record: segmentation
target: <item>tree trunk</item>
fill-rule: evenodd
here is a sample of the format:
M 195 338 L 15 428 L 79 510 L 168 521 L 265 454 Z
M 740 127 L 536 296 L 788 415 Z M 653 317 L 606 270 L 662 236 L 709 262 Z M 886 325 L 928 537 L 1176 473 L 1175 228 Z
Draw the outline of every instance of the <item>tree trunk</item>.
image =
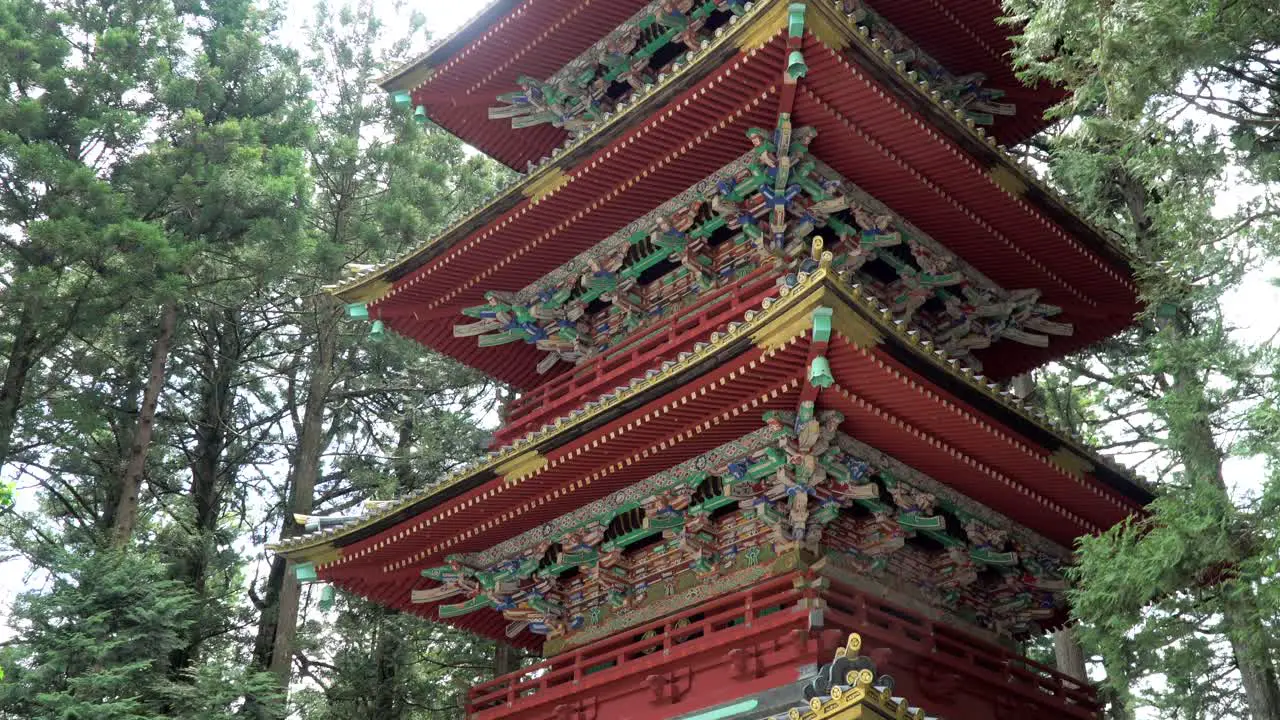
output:
M 371 717 L 380 719 L 399 720 L 406 714 L 407 707 L 401 702 L 399 693 L 402 685 L 399 675 L 404 641 L 395 628 L 398 611 L 380 607 L 374 610 L 376 619 L 376 634 L 373 662 L 375 685 L 371 700 Z M 398 492 L 405 493 L 412 489 L 412 467 L 409 460 L 414 440 L 414 419 L 406 412 L 399 422 L 393 471 L 396 478 Z
M 1257 636 L 1261 624 L 1257 597 L 1249 586 L 1225 593 L 1227 597 L 1223 611 L 1224 625 L 1242 681 L 1242 685 L 1254 720 L 1280 720 L 1280 688 L 1274 663 Z M 1170 435 L 1171 445 L 1179 452 L 1189 477 L 1198 482 L 1207 482 L 1215 489 L 1221 511 L 1231 518 L 1238 514 L 1229 494 L 1223 469 L 1223 453 L 1216 444 L 1208 411 L 1208 399 L 1203 384 L 1188 369 L 1174 372 L 1174 391 L 1187 399 L 1194 399 L 1197 403 L 1183 423 L 1171 424 Z M 1236 543 L 1246 543 L 1247 533 L 1233 533 Z M 1248 555 L 1248 548 L 1241 547 L 1237 553 L 1242 557 Z
M 150 368 L 137 423 L 133 436 L 125 469 L 120 479 L 117 502 L 111 517 L 112 546 L 119 548 L 126 546 L 133 534 L 138 517 L 141 491 L 159 396 L 166 380 L 165 370 L 177 319 L 177 302 L 170 302 L 162 310 L 158 335 L 153 346 Z
M 24 302 L 5 369 L 3 382 L 0 386 L 0 468 L 8 462 L 12 448 L 13 436 L 17 429 L 18 417 L 30 370 L 38 359 L 35 346 L 37 338 L 36 328 L 37 320 L 29 304 Z
M 1216 441 L 1212 421 L 1212 403 L 1199 367 L 1184 358 L 1172 370 L 1173 381 L 1167 393 L 1175 398 L 1179 410 L 1168 417 L 1168 448 L 1183 464 L 1187 478 L 1194 483 L 1207 484 L 1215 489 L 1220 510 L 1227 519 L 1238 519 L 1238 511 L 1231 500 L 1223 471 L 1224 454 Z M 1249 587 L 1243 587 L 1235 598 L 1226 601 L 1223 610 L 1225 632 L 1231 645 L 1251 713 L 1255 720 L 1280 720 L 1280 688 L 1274 664 L 1265 650 L 1257 647 L 1258 617 L 1257 599 Z M 1154 250 L 1155 224 L 1148 211 L 1150 197 L 1147 187 L 1138 179 L 1126 174 L 1119 179 L 1119 188 L 1129 213 L 1140 249 L 1149 257 L 1159 257 Z M 1188 313 L 1180 306 L 1167 330 L 1175 340 L 1195 337 L 1196 328 Z M 1233 533 L 1233 540 L 1238 543 L 1246 542 L 1247 533 Z M 1247 548 L 1240 547 L 1239 555 L 1248 555 Z
M 372 699 L 371 718 L 391 720 L 399 720 L 404 713 L 405 707 L 398 699 L 400 684 L 398 674 L 400 670 L 400 657 L 404 641 L 395 629 L 396 611 L 378 608 L 377 637 L 373 660 L 376 683 L 375 691 Z
M 201 372 L 204 380 L 200 394 L 196 399 L 197 417 L 195 444 L 190 463 L 191 481 L 190 496 L 195 512 L 194 538 L 177 569 L 177 576 L 200 598 L 206 593 L 209 560 L 215 550 L 217 526 L 223 511 L 222 465 L 228 444 L 228 427 L 234 399 L 233 386 L 244 348 L 240 344 L 240 322 L 235 310 L 224 310 L 219 318 L 210 319 L 205 335 Z M 170 671 L 176 677 L 182 675 L 195 661 L 208 629 L 205 622 L 199 620 L 194 625 L 187 645 L 171 654 Z
M 1264 639 L 1259 637 L 1259 633 L 1264 624 L 1258 606 L 1258 601 L 1251 588 L 1241 588 L 1236 596 L 1227 600 L 1222 616 L 1226 627 L 1235 663 L 1240 672 L 1242 685 L 1248 702 L 1251 716 L 1256 720 L 1280 720 L 1280 683 Z
M 496 678 L 514 672 L 519 669 L 520 663 L 519 653 L 516 648 L 502 642 L 495 642 L 494 665 L 494 677 Z
M 1084 682 L 1088 681 L 1083 650 L 1073 628 L 1068 627 L 1057 631 L 1053 635 L 1055 658 L 1057 670 L 1073 678 Z
M 321 459 L 327 443 L 325 412 L 336 374 L 339 319 L 335 302 L 326 296 L 314 299 L 313 309 L 316 326 L 315 339 L 305 366 L 310 369 L 300 422 L 295 430 L 298 440 L 291 457 L 280 539 L 298 536 L 303 530 L 292 520 L 293 514 L 308 514 L 313 510 L 315 483 L 320 474 Z M 271 672 L 277 676 L 280 688 L 287 694 L 292 675 L 292 658 L 301 588 L 291 571 L 293 566 L 277 554 L 272 560 L 266 585 L 258 604 L 259 620 L 250 662 L 251 669 Z M 265 717 L 266 709 L 258 698 L 246 698 L 243 714 L 250 717 Z
M 291 474 L 290 492 L 281 535 L 282 539 L 297 535 L 301 530 L 292 519 L 293 514 L 308 514 L 313 510 L 315 485 L 321 471 L 321 462 L 326 444 L 327 432 L 325 414 L 335 374 L 339 320 L 332 300 L 326 296 L 316 298 L 313 305 L 317 328 L 312 354 L 301 427 L 297 431 L 298 441 Z M 284 688 L 288 688 L 291 672 L 291 660 L 300 596 L 300 584 L 285 566 L 277 576 L 276 565 L 284 560 L 278 557 L 273 560 L 271 579 L 280 582 L 273 607 L 270 603 L 264 610 L 254 653 L 255 660 L 275 674 Z M 264 645 L 270 636 L 270 647 Z

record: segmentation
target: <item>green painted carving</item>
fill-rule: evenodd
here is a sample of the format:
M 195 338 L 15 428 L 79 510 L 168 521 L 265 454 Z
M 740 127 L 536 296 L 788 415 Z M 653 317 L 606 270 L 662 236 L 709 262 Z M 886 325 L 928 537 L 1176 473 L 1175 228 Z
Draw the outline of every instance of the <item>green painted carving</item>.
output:
M 461 616 L 473 612 L 494 606 L 488 595 L 478 595 L 461 603 L 438 606 L 437 610 L 440 618 L 447 619 Z
M 353 303 L 345 306 L 345 310 L 348 317 L 354 319 L 369 319 L 368 307 L 363 303 Z
M 912 530 L 930 530 L 939 531 L 945 529 L 945 518 L 936 516 L 927 516 L 917 512 L 903 512 L 898 517 L 898 522 L 905 527 Z
M 329 611 L 334 607 L 336 596 L 335 588 L 330 585 L 325 585 L 321 591 L 321 596 L 318 605 L 319 609 L 323 611 Z
M 716 496 L 689 508 L 690 515 L 708 515 L 716 510 L 729 505 L 735 504 L 738 500 L 729 496 Z
M 794 50 L 789 53 L 786 71 L 788 77 L 794 82 L 807 74 L 808 69 L 802 52 L 798 50 Z
M 816 356 L 810 365 L 808 377 L 810 383 L 816 387 L 827 388 L 833 384 L 834 380 L 828 360 L 823 356 Z
M 986 548 L 976 548 L 970 553 L 973 560 L 987 565 L 1007 567 L 1012 567 L 1018 563 L 1018 557 L 1017 553 L 1011 552 L 995 552 Z
M 998 102 L 1006 95 L 1003 90 L 984 87 L 985 76 L 981 73 L 954 74 L 936 60 L 927 54 L 907 36 L 875 12 L 862 0 L 840 0 L 843 11 L 858 23 L 868 29 L 871 37 L 892 53 L 894 62 L 903 62 L 908 69 L 929 82 L 931 87 L 964 111 L 968 118 L 979 124 L 992 124 L 996 115 L 1009 116 L 1015 114 L 1017 108 L 1011 104 Z
M 516 130 L 546 123 L 573 132 L 580 132 L 610 112 L 636 89 L 652 83 L 658 75 L 685 57 L 689 49 L 698 46 L 731 15 L 741 14 L 743 6 L 742 0 L 655 0 L 546 80 L 523 76 L 516 80 L 521 89 L 498 96 L 500 106 L 489 108 L 489 119 L 509 119 Z M 655 65 L 655 57 L 662 59 Z
M 628 546 L 662 531 L 658 528 L 641 528 L 622 535 L 602 545 L 602 551 L 609 552 L 624 549 Z
M 828 307 L 817 307 L 812 314 L 812 339 L 816 342 L 828 342 L 831 337 L 833 309 Z
M 399 108 L 408 108 L 411 104 L 411 97 L 409 91 L 397 91 L 392 94 L 392 99 L 395 106 Z
M 879 298 L 898 315 L 975 369 L 981 368 L 973 353 L 1002 338 L 1044 347 L 1050 335 L 1071 335 L 1072 326 L 1048 320 L 1061 310 L 1038 302 L 1038 290 L 1003 291 L 807 154 L 816 132 L 806 127 L 792 129 L 785 115 L 773 131 L 753 127 L 746 132 L 755 149 L 639 220 L 535 285 L 518 292 L 486 292 L 486 304 L 462 311 L 477 322 L 454 326 L 455 337 L 475 336 L 484 348 L 524 341 L 547 353 L 537 370 L 544 373 L 560 361 L 576 363 L 637 341 L 639 331 L 668 322 L 679 308 L 696 301 L 700 292 L 730 282 L 765 263 L 787 272 L 783 282 L 794 283 L 799 272 L 816 270 L 819 260 L 808 251 L 813 233 L 825 229 L 834 234 L 832 267 Z M 734 242 L 709 242 L 726 231 L 734 234 Z M 660 278 L 647 280 L 655 268 L 669 267 Z M 885 282 L 885 269 L 897 279 Z
M 295 577 L 300 582 L 315 582 L 318 578 L 314 563 L 308 562 L 299 563 L 294 566 Z
M 785 554 L 802 549 L 826 554 L 861 573 L 893 573 L 912 578 L 932 603 L 973 614 L 975 621 L 1003 632 L 1019 631 L 1060 609 L 1064 584 L 1059 560 L 1010 536 L 993 516 L 897 462 L 837 432 L 843 416 L 806 405 L 797 413 L 767 412 L 762 429 L 552 522 L 487 552 L 483 566 L 472 556 L 450 556 L 447 565 L 422 571 L 441 586 L 413 592 L 415 602 L 436 602 L 460 595 L 443 613 L 461 613 L 492 606 L 509 620 L 508 635 L 527 631 L 547 635 L 549 647 L 562 645 L 567 636 L 580 643 L 590 618 L 608 617 L 613 624 L 634 622 L 654 598 L 669 598 L 673 587 L 701 587 L 718 582 L 725 572 L 754 566 L 762 553 Z M 995 586 L 974 586 L 980 567 L 994 568 L 1004 580 Z M 932 538 L 943 550 L 925 551 L 904 541 L 918 534 Z M 635 543 L 658 535 L 662 541 L 636 550 Z M 710 519 L 713 510 L 736 506 L 738 511 Z M 605 542 L 606 527 L 622 534 Z M 916 559 L 900 566 L 901 553 Z
M 792 3 L 788 6 L 788 31 L 789 37 L 798 38 L 802 36 L 804 32 L 806 5 L 798 2 Z

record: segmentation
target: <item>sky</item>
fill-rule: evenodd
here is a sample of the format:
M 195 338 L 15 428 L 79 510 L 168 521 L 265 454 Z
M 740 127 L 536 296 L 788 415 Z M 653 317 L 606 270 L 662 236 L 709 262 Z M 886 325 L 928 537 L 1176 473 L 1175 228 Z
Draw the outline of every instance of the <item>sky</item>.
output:
M 1254 274 L 1226 299 L 1225 308 L 1228 320 L 1243 340 L 1256 342 L 1264 341 L 1280 331 L 1280 288 L 1271 283 L 1271 279 L 1280 275 L 1280 270 L 1272 268 Z M 419 0 L 409 9 L 421 12 L 426 18 L 428 28 L 434 38 L 441 38 L 481 11 L 486 3 L 480 0 Z M 23 564 L 16 560 L 0 564 L 0 643 L 12 635 L 5 619 L 14 595 L 32 582 Z M 1263 469 L 1260 461 L 1233 458 L 1229 463 L 1228 473 L 1245 492 L 1261 485 Z M 289 18 L 312 18 L 313 0 L 288 0 Z M 305 33 L 305 22 L 290 22 L 283 31 L 288 42 L 301 46 Z M 33 506 L 32 490 L 20 486 L 18 493 L 19 508 Z M 378 0 L 385 3 L 389 14 L 394 14 L 397 3 Z M 261 548 L 246 548 L 253 554 L 261 554 Z

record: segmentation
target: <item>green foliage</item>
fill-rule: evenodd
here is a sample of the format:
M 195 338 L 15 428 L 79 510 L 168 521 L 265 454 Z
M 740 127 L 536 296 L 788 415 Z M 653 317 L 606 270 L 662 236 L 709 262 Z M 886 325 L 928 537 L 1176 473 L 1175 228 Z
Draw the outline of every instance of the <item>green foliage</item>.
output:
M 1231 475 L 1234 468 L 1276 463 L 1274 442 L 1277 348 L 1242 334 L 1228 322 L 1223 303 L 1250 277 L 1273 263 L 1277 251 L 1275 58 L 1280 26 L 1270 2 L 1197 3 L 1180 0 L 1108 2 L 1004 0 L 1021 25 L 1017 55 L 1027 77 L 1064 83 L 1073 93 L 1057 114 L 1066 121 L 1056 135 L 1036 140 L 1029 152 L 1047 162 L 1049 176 L 1089 217 L 1121 238 L 1132 255 L 1146 309 L 1134 330 L 1068 362 L 1052 379 L 1060 405 L 1105 447 L 1140 465 L 1162 491 L 1148 518 L 1081 541 L 1073 610 L 1082 620 L 1082 638 L 1101 657 L 1120 716 L 1131 716 L 1143 704 L 1162 717 L 1278 717 L 1280 700 L 1273 657 L 1280 645 L 1275 629 L 1274 559 L 1278 553 L 1272 475 L 1250 488 Z
M 343 599 L 336 621 L 326 629 L 314 624 L 305 629 L 310 640 L 304 654 L 308 657 L 329 656 L 325 662 L 312 664 L 304 669 L 315 685 L 298 693 L 294 701 L 307 720 L 337 720 L 354 717 L 407 718 L 423 720 L 460 718 L 468 687 L 491 677 L 493 644 L 446 626 L 426 623 L 415 617 L 394 613 L 350 597 Z M 324 646 L 334 649 L 326 654 Z
M 320 461 L 312 466 L 319 512 L 348 512 L 366 497 L 385 498 L 429 484 L 476 454 L 488 439 L 475 420 L 493 400 L 493 388 L 477 375 L 399 338 L 372 346 L 365 325 L 344 322 L 319 293 L 350 262 L 377 262 L 420 242 L 491 190 L 504 173 L 442 132 L 419 129 L 376 92 L 372 81 L 420 42 L 420 21 L 389 47 L 372 5 L 319 11 L 315 38 L 304 60 L 275 35 L 282 19 L 277 9 L 241 0 L 67 4 L 0 0 L 0 74 L 9 92 L 0 105 L 0 369 L 0 464 L 36 488 L 34 510 L 0 509 L 0 538 L 50 585 L 23 597 L 12 621 L 25 630 L 0 660 L 8 671 L 0 717 L 72 718 L 280 716 L 285 710 L 278 681 L 261 671 L 252 627 L 265 616 L 250 549 L 268 540 L 282 524 L 301 464 L 299 441 L 318 426 Z M 375 611 L 363 606 L 335 631 L 325 621 L 306 624 L 299 663 L 336 661 L 344 670 L 324 676 L 336 688 L 377 681 L 379 697 L 422 701 L 456 692 L 458 683 L 414 668 L 361 680 L 360 627 Z M 125 556 L 104 551 L 158 341 L 157 318 L 166 306 L 178 307 L 178 325 L 164 358 L 154 436 L 146 452 L 141 521 Z M 414 619 L 378 619 L 397 639 L 442 632 Z M 484 656 L 490 648 L 452 632 L 449 651 Z M 332 356 L 319 367 L 317 349 L 323 337 L 334 336 Z M 313 392 L 322 401 L 315 417 L 306 411 Z M 351 704 L 333 695 L 331 717 Z M 418 712 L 411 702 L 396 702 L 396 714 Z M 102 642 L 104 646 L 80 657 L 76 648 Z M 311 644 L 314 631 L 335 644 Z
M 13 610 L 19 634 L 6 662 L 7 680 L 0 687 L 0 716 L 47 720 L 141 720 L 145 718 L 228 718 L 240 698 L 239 687 L 263 686 L 263 677 L 223 677 L 215 668 L 205 668 L 188 681 L 177 681 L 166 672 L 162 659 L 185 643 L 189 627 L 185 621 L 197 599 L 190 589 L 167 577 L 169 571 L 153 556 L 140 553 L 116 554 L 105 552 L 86 557 L 64 555 L 50 560 L 63 570 L 51 578 L 47 590 L 29 592 L 19 597 Z
M 156 111 L 157 73 L 169 63 L 180 28 L 170 4 L 156 0 L 129 0 L 108 5 L 5 0 L 0 3 L 0 132 L 0 271 L 6 279 L 0 290 L 0 363 L 5 367 L 0 392 L 0 463 L 9 459 L 21 413 L 33 404 L 38 364 L 70 337 L 93 335 L 101 319 L 128 305 L 135 292 L 164 272 L 163 253 L 150 252 L 166 243 L 159 224 L 132 212 L 132 199 L 115 174 L 140 154 L 146 143 L 146 130 Z
M 1021 31 L 1017 56 L 1028 77 L 1049 79 L 1073 89 L 1073 97 L 1060 111 L 1061 116 L 1089 115 L 1104 107 L 1108 114 L 1167 120 L 1182 113 L 1188 104 L 1225 123 L 1231 141 L 1261 182 L 1280 180 L 1275 154 L 1280 137 L 1275 129 L 1278 115 L 1276 76 L 1280 66 L 1275 52 L 1280 46 L 1280 19 L 1271 0 L 1245 0 L 1238 2 L 1199 2 L 1195 0 L 1122 0 L 1100 3 L 1083 0 L 1003 0 Z

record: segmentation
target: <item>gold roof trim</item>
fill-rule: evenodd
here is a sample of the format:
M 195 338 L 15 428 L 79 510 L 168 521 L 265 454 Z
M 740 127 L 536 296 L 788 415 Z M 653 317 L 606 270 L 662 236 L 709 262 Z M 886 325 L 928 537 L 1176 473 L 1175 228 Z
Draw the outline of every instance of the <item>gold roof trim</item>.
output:
M 807 2 L 808 7 L 815 15 L 806 20 L 815 36 L 835 52 L 855 44 L 883 70 L 899 77 L 904 84 L 913 88 L 927 101 L 951 120 L 952 129 L 968 135 L 993 150 L 1002 164 L 987 168 L 988 176 L 998 187 L 1025 201 L 1026 190 L 1033 187 L 1059 205 L 1059 209 L 1085 227 L 1119 258 L 1132 266 L 1133 255 L 1114 242 L 1109 235 L 1094 223 L 1078 214 L 1072 205 L 1053 189 L 1041 181 L 1024 162 L 1014 156 L 949 100 L 944 100 L 926 79 L 908 68 L 904 62 L 894 60 L 894 52 L 870 36 L 869 28 L 859 25 L 834 4 L 820 1 Z M 1135 292 L 1137 287 L 1110 268 L 1104 268 Z M 838 35 L 848 42 L 836 45 Z M 1097 254 L 1085 247 L 1086 252 Z M 1063 228 L 1064 234 L 1071 234 Z
M 770 26 L 770 8 L 783 7 L 781 22 L 785 23 L 785 2 L 762 0 L 755 3 L 744 15 L 732 17 L 711 42 L 690 50 L 687 56 L 655 84 L 636 91 L 609 114 L 575 139 L 569 140 L 528 173 L 500 190 L 435 236 L 370 271 L 330 288 L 330 293 L 348 302 L 373 302 L 385 296 L 392 282 L 386 276 L 402 267 L 411 260 L 433 250 L 450 247 L 478 227 L 470 228 L 479 218 L 498 206 L 510 203 L 513 208 L 522 200 L 536 197 L 541 202 L 575 180 L 567 161 L 578 152 L 601 140 L 606 144 L 622 132 L 637 116 L 648 117 L 650 106 L 668 91 L 716 67 L 727 66 L 724 62 L 713 62 L 721 49 L 735 47 L 749 34 Z M 365 288 L 379 279 L 389 285 L 375 295 Z M 675 112 L 692 104 L 673 107 Z M 554 182 L 554 186 L 544 193 L 539 193 Z M 563 175 L 562 182 L 553 180 Z
M 593 401 L 489 454 L 477 464 L 463 468 L 433 486 L 390 502 L 375 512 L 353 523 L 268 546 L 272 550 L 295 558 L 314 548 L 330 546 L 335 540 L 372 525 L 467 479 L 488 471 L 502 476 L 504 470 L 517 476 L 504 486 L 511 487 L 536 474 L 548 464 L 546 457 L 535 448 L 557 439 L 575 437 L 578 427 L 708 359 L 740 338 L 772 337 L 771 328 L 779 328 L 778 336 L 794 331 L 793 309 L 825 305 L 833 308 L 833 328 L 843 334 L 846 327 L 857 327 L 861 333 L 874 332 L 877 339 L 892 335 L 940 371 L 957 378 L 1056 438 L 1070 453 L 1102 463 L 1107 462 L 1038 411 L 1029 411 L 1014 395 L 955 360 L 893 316 L 891 311 L 863 292 L 858 285 L 849 285 L 826 267 L 811 274 L 801 273 L 794 288 L 781 287 L 779 298 L 765 298 L 759 311 L 748 310 L 742 323 L 731 323 L 727 332 L 713 333 L 708 342 L 698 343 L 691 352 L 653 372 L 632 379 L 628 387 L 605 400 Z M 1109 463 L 1116 470 L 1132 478 L 1131 474 Z

